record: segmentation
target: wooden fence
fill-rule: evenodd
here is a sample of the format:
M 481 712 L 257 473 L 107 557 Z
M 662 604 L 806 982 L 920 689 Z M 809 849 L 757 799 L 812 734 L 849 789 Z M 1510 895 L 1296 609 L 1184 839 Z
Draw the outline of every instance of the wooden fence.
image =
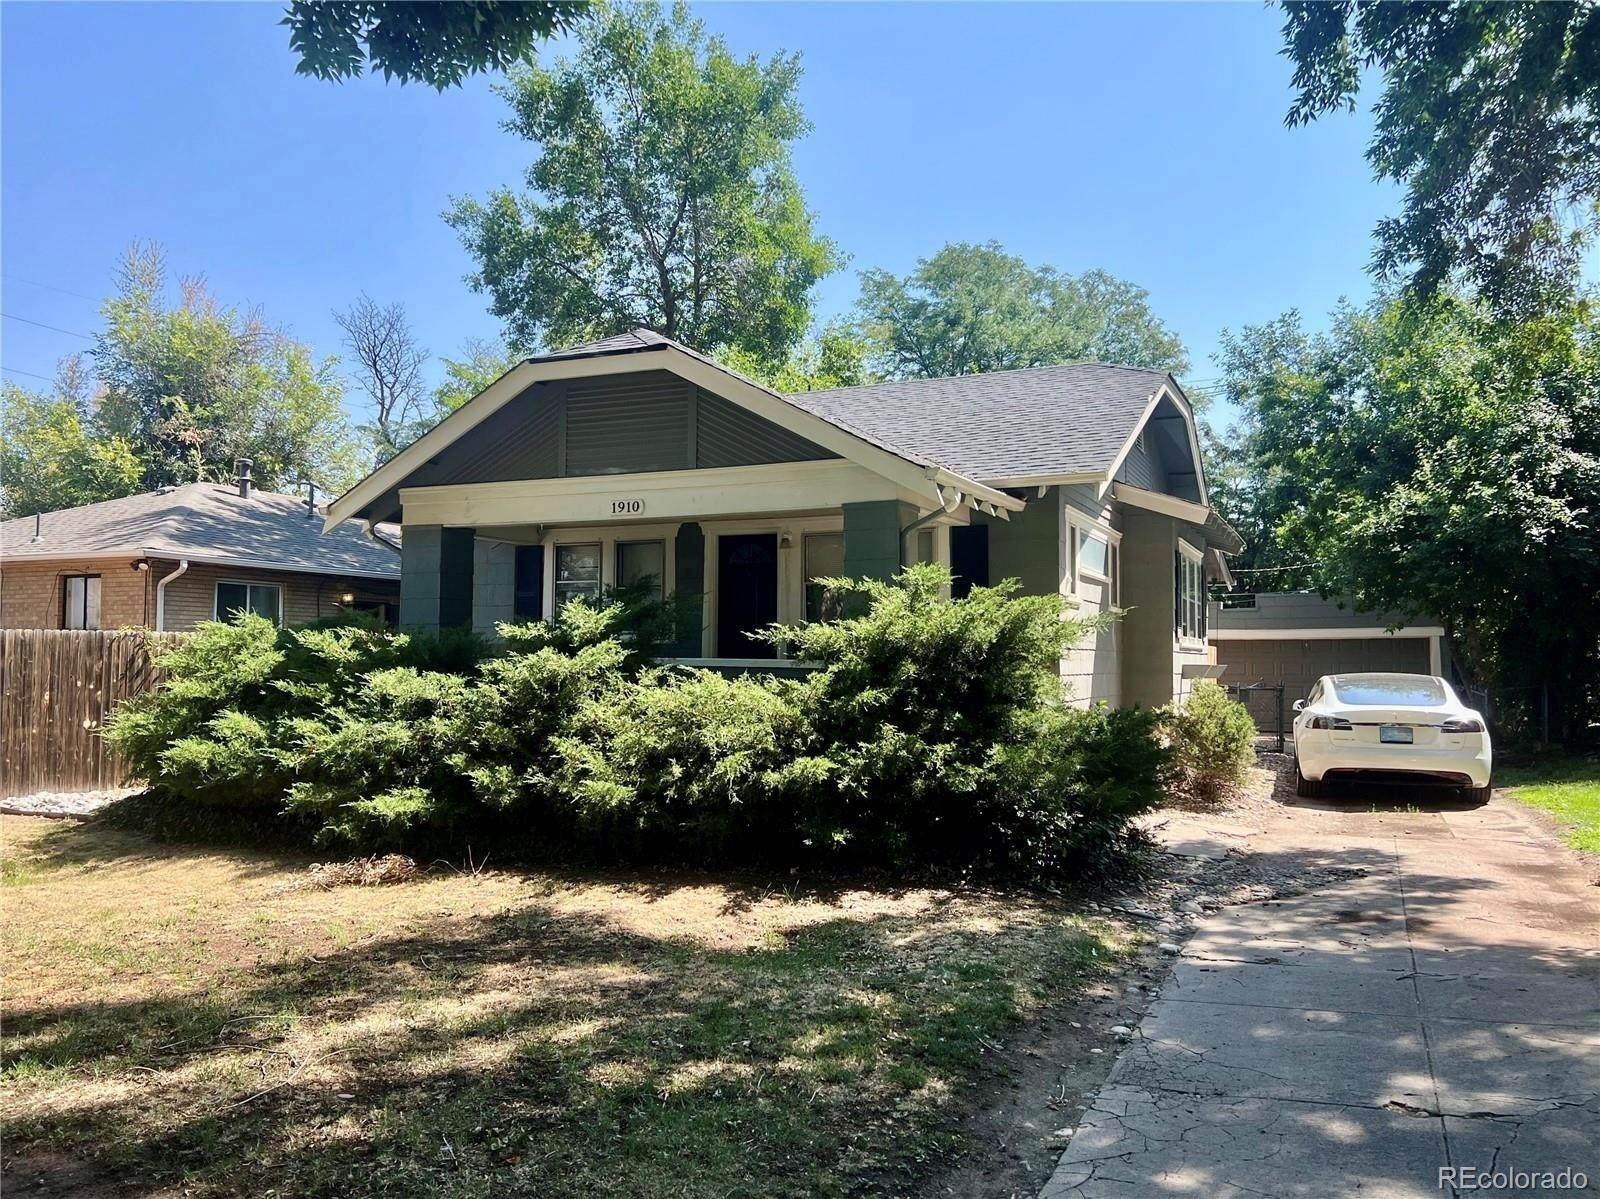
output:
M 150 652 L 152 645 L 181 641 L 183 634 L 61 630 L 0 630 L 0 798 L 40 791 L 91 790 L 118 786 L 126 781 L 126 768 L 99 735 L 111 711 L 124 699 L 151 690 L 162 678 Z

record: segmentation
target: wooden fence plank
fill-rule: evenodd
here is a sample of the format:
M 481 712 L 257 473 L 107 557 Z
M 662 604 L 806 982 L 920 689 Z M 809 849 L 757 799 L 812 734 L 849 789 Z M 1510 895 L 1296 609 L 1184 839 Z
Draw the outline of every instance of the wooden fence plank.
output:
M 171 645 L 185 639 L 183 634 L 65 630 L 0 630 L 0 798 L 43 790 L 88 790 L 114 787 L 126 782 L 127 768 L 100 736 L 117 703 L 158 686 L 163 674 L 150 657 L 153 644 Z

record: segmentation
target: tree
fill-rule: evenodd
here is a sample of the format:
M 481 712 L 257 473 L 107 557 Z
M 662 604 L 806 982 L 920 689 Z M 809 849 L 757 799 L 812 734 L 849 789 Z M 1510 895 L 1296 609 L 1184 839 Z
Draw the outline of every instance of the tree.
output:
M 290 49 L 299 56 L 296 72 L 335 82 L 360 75 L 369 67 L 401 82 L 424 82 L 440 90 L 459 84 L 467 75 L 491 70 L 501 71 L 529 58 L 537 42 L 570 30 L 594 9 L 590 0 L 456 0 L 450 3 L 389 2 L 378 0 L 293 0 L 282 23 L 290 28 Z
M 522 195 L 500 188 L 483 201 L 458 199 L 447 217 L 479 264 L 471 284 L 489 294 L 515 345 L 565 344 L 645 326 L 711 354 L 735 348 L 769 361 L 781 361 L 807 332 L 813 283 L 840 265 L 833 243 L 817 234 L 791 167 L 790 146 L 808 130 L 796 96 L 800 70 L 797 56 L 738 59 L 680 4 L 667 14 L 654 4 L 620 6 L 577 30 L 578 54 L 548 70 L 534 64 L 520 69 L 500 91 L 512 107 L 508 129 L 539 147 Z
M 350 308 L 333 315 L 345 335 L 345 345 L 353 360 L 357 383 L 371 404 L 372 420 L 358 430 L 370 442 L 375 463 L 382 464 L 415 438 L 426 425 L 426 397 L 421 373 L 429 355 L 416 339 L 402 304 L 379 305 L 364 293 Z
M 985 244 L 952 243 L 919 262 L 916 270 L 903 278 L 881 269 L 863 272 L 859 311 L 873 366 L 886 376 L 934 378 L 1097 359 L 1182 373 L 1188 365 L 1182 342 L 1151 313 L 1146 291 L 1097 269 L 1073 278 L 1049 266 L 1034 268 L 993 241 Z
M 866 364 L 869 345 L 856 329 L 843 322 L 832 322 L 806 340 L 786 360 L 775 364 L 739 350 L 727 352 L 721 357 L 724 364 L 781 393 L 796 394 L 808 391 L 857 386 L 875 381 Z
M 116 292 L 101 308 L 107 325 L 96 337 L 91 361 L 104 389 L 93 416 L 93 436 L 123 439 L 139 460 L 141 488 L 233 477 L 235 457 L 252 457 L 256 482 L 268 490 L 309 478 L 329 488 L 342 486 L 357 475 L 358 456 L 342 410 L 343 389 L 331 359 L 317 361 L 308 347 L 269 327 L 258 312 L 222 307 L 199 279 L 182 280 L 176 304 L 167 297 L 165 259 L 157 247 L 132 247 L 118 275 Z
M 1290 561 L 1312 563 L 1310 579 L 1327 594 L 1352 595 L 1362 608 L 1442 621 L 1470 680 L 1488 685 L 1509 709 L 1533 687 L 1549 686 L 1556 725 L 1574 733 L 1600 714 L 1600 322 L 1581 300 L 1535 319 L 1506 319 L 1474 301 L 1443 293 L 1425 306 L 1386 299 L 1367 310 L 1341 309 L 1328 335 L 1307 336 L 1295 314 L 1230 339 L 1224 359 L 1227 395 L 1250 413 L 1241 451 L 1252 477 L 1251 508 L 1225 516 L 1266 531 Z
M 445 376 L 433 393 L 433 419 L 435 423 L 460 407 L 517 365 L 519 357 L 500 345 L 479 339 L 471 339 L 464 344 L 461 357 L 443 359 Z
M 1408 275 L 1420 295 L 1429 296 L 1461 272 L 1500 305 L 1530 308 L 1571 273 L 1586 237 L 1597 228 L 1596 196 L 1600 196 L 1600 12 L 1591 5 L 1540 0 L 1423 4 L 1317 0 L 1286 3 L 1285 54 L 1296 64 L 1293 85 L 1298 91 L 1286 123 L 1299 126 L 1335 109 L 1353 108 L 1365 72 L 1375 68 L 1384 78 L 1375 131 L 1367 156 L 1377 174 L 1407 188 L 1402 213 L 1379 224 L 1374 269 L 1386 280 Z
M 0 512 L 10 518 L 75 506 L 132 493 L 137 488 L 142 468 L 129 443 L 119 436 L 96 436 L 87 381 L 78 358 L 64 360 L 55 388 L 47 394 L 7 383 L 0 390 Z

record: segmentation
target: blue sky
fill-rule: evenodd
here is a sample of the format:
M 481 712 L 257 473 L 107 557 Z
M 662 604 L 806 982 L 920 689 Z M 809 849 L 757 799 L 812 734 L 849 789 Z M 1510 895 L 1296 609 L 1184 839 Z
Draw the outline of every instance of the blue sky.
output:
M 1371 230 L 1397 193 L 1374 182 L 1362 154 L 1371 126 L 1364 112 L 1286 131 L 1289 65 L 1278 53 L 1281 13 L 1258 4 L 717 4 L 698 12 L 740 52 L 800 51 L 805 69 L 802 98 L 814 131 L 796 150 L 796 167 L 820 226 L 853 258 L 849 269 L 818 287 L 819 316 L 846 311 L 856 296 L 855 270 L 879 266 L 902 272 L 949 240 L 996 240 L 1032 261 L 1075 271 L 1099 266 L 1148 288 L 1156 311 L 1184 337 L 1195 363 L 1189 381 L 1212 378 L 1218 334 L 1298 306 L 1317 322 L 1340 297 L 1365 298 Z M 136 237 L 163 243 L 175 274 L 203 274 L 225 302 L 252 304 L 324 353 L 340 348 L 330 312 L 365 291 L 381 301 L 403 300 L 423 341 L 437 356 L 499 328 L 464 280 L 472 263 L 440 216 L 451 197 L 519 181 L 530 150 L 499 128 L 505 107 L 482 78 L 445 93 L 368 78 L 337 86 L 295 76 L 278 4 L 4 4 L 0 9 L 0 290 L 5 313 L 70 331 L 59 333 L 9 318 L 0 323 L 6 377 L 30 384 L 97 327 L 97 307 L 121 252 Z

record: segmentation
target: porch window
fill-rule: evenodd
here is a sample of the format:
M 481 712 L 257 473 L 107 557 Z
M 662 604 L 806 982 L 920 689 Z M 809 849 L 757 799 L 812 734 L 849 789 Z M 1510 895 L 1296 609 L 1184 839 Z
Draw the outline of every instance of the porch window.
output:
M 804 541 L 805 563 L 805 618 L 807 622 L 814 622 L 838 619 L 842 613 L 837 597 L 829 592 L 816 579 L 844 576 L 844 546 L 842 533 L 815 533 L 806 535 Z
M 215 618 L 224 621 L 235 619 L 242 614 L 250 612 L 263 616 L 276 624 L 281 624 L 281 586 L 274 584 L 267 584 L 221 581 L 216 584 L 215 595 Z
M 1175 559 L 1176 581 L 1176 624 L 1180 638 L 1198 640 L 1205 638 L 1205 619 L 1206 599 L 1203 581 L 1202 557 L 1185 543 L 1180 543 Z
M 649 584 L 651 598 L 657 602 L 662 600 L 664 593 L 665 555 L 665 541 L 617 542 L 617 578 L 619 585 L 627 586 L 645 582 Z
M 96 575 L 69 575 L 63 579 L 63 612 L 62 627 L 67 629 L 95 630 L 101 628 L 101 577 Z
M 557 545 L 556 550 L 554 589 L 554 612 L 558 615 L 568 601 L 578 598 L 597 604 L 602 590 L 602 544 L 596 543 Z

